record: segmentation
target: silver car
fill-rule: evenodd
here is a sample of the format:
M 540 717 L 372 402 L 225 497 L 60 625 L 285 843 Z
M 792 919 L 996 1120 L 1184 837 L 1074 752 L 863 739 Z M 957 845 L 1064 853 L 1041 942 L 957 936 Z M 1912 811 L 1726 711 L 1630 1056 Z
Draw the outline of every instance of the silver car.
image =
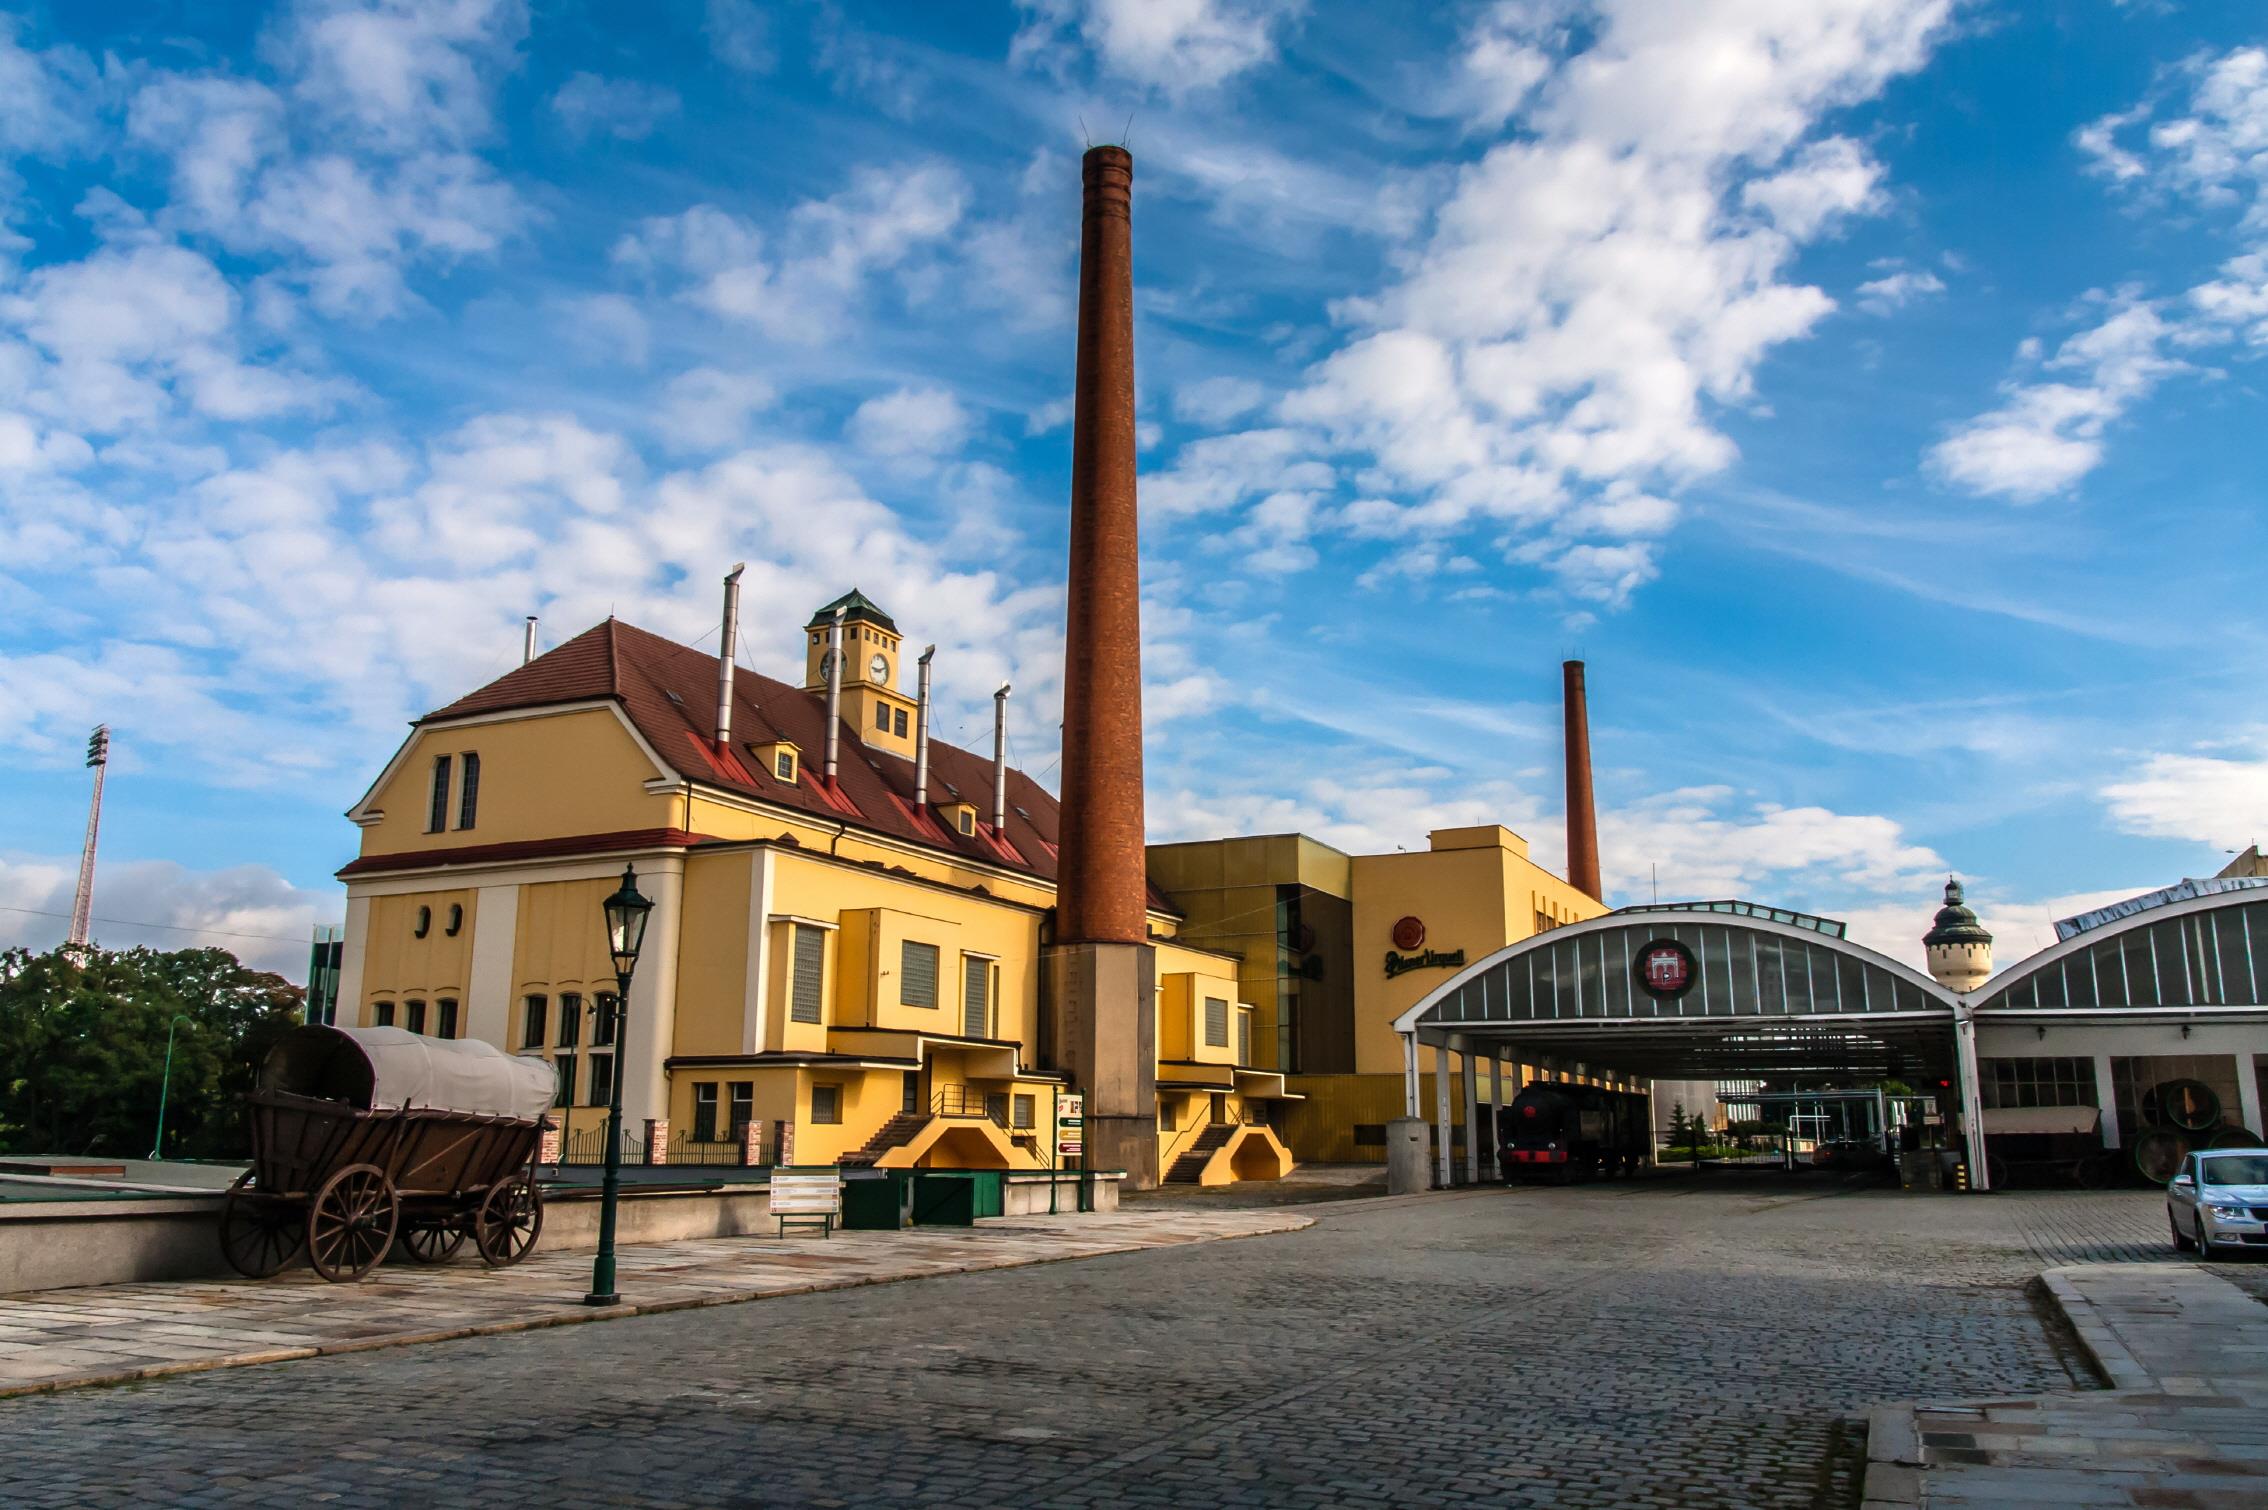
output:
M 2173 1243 L 2179 1250 L 2195 1250 L 2208 1261 L 2225 1256 L 2241 1247 L 2268 1247 L 2268 1149 L 2209 1150 L 2188 1155 L 2167 1189 L 2167 1208 Z

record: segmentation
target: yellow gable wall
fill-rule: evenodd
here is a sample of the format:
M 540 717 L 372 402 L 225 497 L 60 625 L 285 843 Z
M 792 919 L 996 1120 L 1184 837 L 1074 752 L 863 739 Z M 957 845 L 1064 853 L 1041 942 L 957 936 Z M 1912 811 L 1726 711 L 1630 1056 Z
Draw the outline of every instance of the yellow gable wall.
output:
M 532 883 L 520 889 L 513 957 L 514 998 L 507 1017 L 511 1047 L 518 1047 L 519 1003 L 528 994 L 543 994 L 555 998 L 563 991 L 579 993 L 588 1002 L 601 991 L 613 992 L 615 983 L 603 921 L 603 901 L 619 884 L 618 878 Z M 556 1005 L 551 1036 L 556 1037 Z M 653 1031 L 641 1023 L 639 1031 Z
M 532 840 L 568 835 L 678 826 L 684 802 L 678 793 L 648 794 L 642 785 L 659 774 L 613 711 L 606 708 L 547 714 L 538 710 L 504 720 L 413 731 L 400 763 L 366 803 L 385 816 L 362 831 L 362 853 L 372 855 Z M 427 831 L 434 760 L 443 753 L 453 756 L 447 831 Z M 474 828 L 458 829 L 458 795 L 462 789 L 462 753 L 478 753 L 481 769 Z
M 342 1004 L 353 1021 L 367 1024 L 371 1018 L 366 1006 L 377 1001 L 431 1000 L 446 997 L 465 1000 L 475 925 L 475 892 L 458 888 L 372 898 L 367 928 L 363 1002 Z M 430 924 L 425 938 L 416 938 L 416 921 L 420 908 L 429 909 Z M 463 907 L 462 923 L 454 938 L 447 931 L 451 907 Z

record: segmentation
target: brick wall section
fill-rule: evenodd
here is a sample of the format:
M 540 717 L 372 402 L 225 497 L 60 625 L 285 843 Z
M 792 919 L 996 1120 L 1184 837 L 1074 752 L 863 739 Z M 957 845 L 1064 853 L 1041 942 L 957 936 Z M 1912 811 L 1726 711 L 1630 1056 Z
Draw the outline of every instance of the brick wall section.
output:
M 1101 146 L 1085 153 L 1069 554 L 1057 937 L 1060 942 L 1141 942 L 1147 938 L 1133 336 L 1130 224 L 1131 155 L 1120 146 Z
M 742 1125 L 739 1131 L 740 1154 L 742 1166 L 756 1166 L 762 1164 L 762 1122 L 752 1119 Z
M 644 1128 L 647 1152 L 647 1162 L 652 1165 L 664 1165 L 668 1163 L 668 1144 L 670 1125 L 667 1119 L 657 1119 L 649 1118 L 644 1121 Z

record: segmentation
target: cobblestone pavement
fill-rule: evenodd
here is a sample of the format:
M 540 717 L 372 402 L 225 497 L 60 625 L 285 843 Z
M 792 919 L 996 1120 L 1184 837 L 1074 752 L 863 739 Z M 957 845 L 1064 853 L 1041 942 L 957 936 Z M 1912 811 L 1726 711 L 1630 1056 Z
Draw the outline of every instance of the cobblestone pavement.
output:
M 1323 1204 L 1306 1231 L 721 1308 L 0 1401 L 0 1499 L 12 1504 L 432 1503 L 1105 1506 L 1198 1504 L 1801 1507 L 1854 1504 L 1863 1449 L 1846 1418 L 1880 1401 L 2073 1388 L 2082 1365 L 2045 1330 L 2024 1288 L 2040 1265 L 1993 1202 L 1742 1180 L 1689 1179 Z
M 426 1267 L 395 1259 L 354 1285 L 328 1285 L 304 1267 L 266 1281 L 189 1281 L 88 1287 L 0 1296 L 0 1396 L 252 1364 L 734 1303 L 796 1293 L 1047 1262 L 1188 1242 L 1260 1235 L 1306 1225 L 1298 1215 L 1239 1211 L 1162 1210 L 990 1220 L 973 1228 L 694 1240 L 619 1249 L 620 1306 L 597 1311 L 581 1303 L 592 1273 L 587 1252 L 538 1253 L 511 1269 L 489 1270 L 466 1249 L 448 1264 Z

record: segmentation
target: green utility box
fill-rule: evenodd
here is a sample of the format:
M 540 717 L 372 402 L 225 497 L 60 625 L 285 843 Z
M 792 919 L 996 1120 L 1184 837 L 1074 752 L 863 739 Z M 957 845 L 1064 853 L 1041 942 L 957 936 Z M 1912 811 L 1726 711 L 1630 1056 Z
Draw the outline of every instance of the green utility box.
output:
M 842 1226 L 847 1230 L 902 1230 L 914 1225 L 914 1171 L 909 1169 L 876 1170 L 871 1177 L 848 1177 L 844 1181 Z
M 1004 1174 L 998 1170 L 958 1171 L 923 1170 L 915 1172 L 912 1221 L 916 1225 L 968 1226 L 980 1218 L 1003 1214 Z

